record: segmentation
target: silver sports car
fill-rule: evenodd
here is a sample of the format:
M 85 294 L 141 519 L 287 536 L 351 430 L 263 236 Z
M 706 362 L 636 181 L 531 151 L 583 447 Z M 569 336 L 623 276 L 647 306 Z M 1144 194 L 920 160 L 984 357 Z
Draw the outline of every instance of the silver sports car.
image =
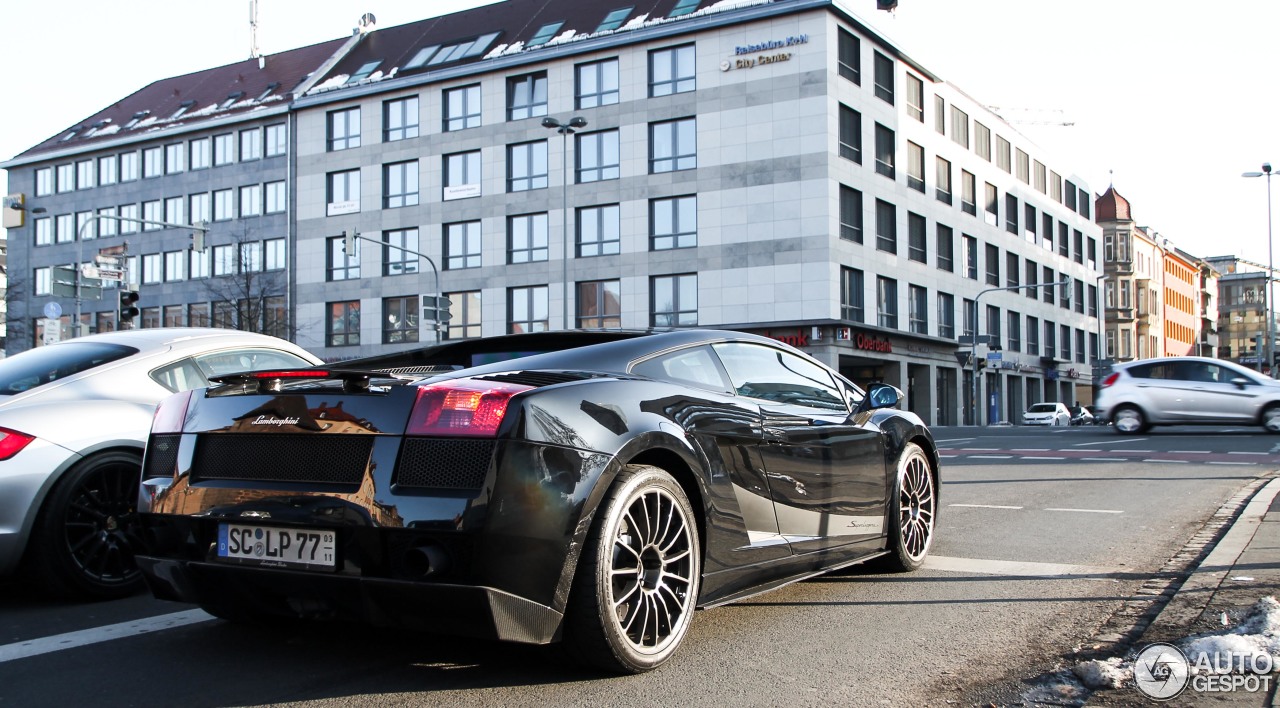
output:
M 142 588 L 132 553 L 138 484 L 142 455 L 156 403 L 175 392 L 209 385 L 209 377 L 243 371 L 314 365 L 321 361 L 296 345 L 274 337 L 225 329 L 165 328 L 98 334 L 37 348 L 0 360 L 0 576 L 12 575 L 20 568 L 59 595 L 103 598 L 123 596 Z

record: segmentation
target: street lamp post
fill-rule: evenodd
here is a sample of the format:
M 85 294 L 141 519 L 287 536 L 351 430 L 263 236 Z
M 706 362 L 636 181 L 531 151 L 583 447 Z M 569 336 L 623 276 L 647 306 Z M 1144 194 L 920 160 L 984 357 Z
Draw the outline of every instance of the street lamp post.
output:
M 971 384 L 971 391 L 973 411 L 973 420 L 975 425 L 981 425 L 980 418 L 981 408 L 978 397 L 980 389 L 978 384 L 979 376 L 978 360 L 976 354 L 980 328 L 980 317 L 981 313 L 980 304 L 981 297 L 987 293 L 1003 291 L 1013 291 L 1027 289 L 1037 289 L 1045 287 L 1058 287 L 1067 285 L 1071 282 L 1069 278 L 1056 282 L 987 288 L 979 292 L 974 300 L 974 330 L 971 343 L 970 362 L 973 374 Z
M 1272 219 L 1271 193 L 1270 180 L 1273 173 L 1271 163 L 1263 163 L 1261 172 L 1246 172 L 1241 175 L 1247 178 L 1266 177 L 1267 207 L 1268 263 L 1264 301 L 1264 310 L 1266 314 L 1266 344 L 1267 366 L 1270 371 L 1270 377 L 1276 378 L 1274 351 L 1274 321 L 1272 285 L 1274 274 L 1273 264 Z
M 587 120 L 579 116 L 574 116 L 564 123 L 552 117 L 544 117 L 541 122 L 542 127 L 555 130 L 562 136 L 562 245 L 563 267 L 563 285 L 562 296 L 563 302 L 562 329 L 570 329 L 569 310 L 569 297 L 570 289 L 569 274 L 570 244 L 568 230 L 567 192 L 568 188 L 567 155 L 568 151 L 567 142 L 568 136 L 587 125 Z

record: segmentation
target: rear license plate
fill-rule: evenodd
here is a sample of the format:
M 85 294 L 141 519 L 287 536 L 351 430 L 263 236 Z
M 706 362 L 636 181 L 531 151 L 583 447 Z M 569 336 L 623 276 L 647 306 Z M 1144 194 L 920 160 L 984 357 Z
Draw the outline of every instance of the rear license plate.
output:
M 336 533 L 332 531 L 309 529 L 278 528 L 224 523 L 219 525 L 217 556 L 222 559 L 262 566 L 313 569 L 334 569 L 336 565 Z

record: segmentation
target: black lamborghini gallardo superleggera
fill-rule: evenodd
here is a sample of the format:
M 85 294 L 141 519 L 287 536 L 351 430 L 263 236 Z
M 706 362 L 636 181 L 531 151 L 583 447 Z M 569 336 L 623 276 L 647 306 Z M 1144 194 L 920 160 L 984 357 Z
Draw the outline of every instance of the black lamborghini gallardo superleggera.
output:
M 938 505 L 939 463 L 932 435 L 916 415 L 896 409 L 902 392 L 884 384 L 864 391 L 808 356 L 771 339 L 728 331 L 680 330 L 663 332 L 554 332 L 457 341 L 430 348 L 313 369 L 262 371 L 221 377 L 215 387 L 175 395 L 158 406 L 146 452 L 141 500 L 147 546 L 138 561 L 156 597 L 196 603 L 219 618 L 248 621 L 275 616 L 342 619 L 531 643 L 563 642 L 574 657 L 609 670 L 636 673 L 654 668 L 676 652 L 696 607 L 715 606 L 842 566 L 873 559 L 897 571 L 918 568 L 931 548 Z

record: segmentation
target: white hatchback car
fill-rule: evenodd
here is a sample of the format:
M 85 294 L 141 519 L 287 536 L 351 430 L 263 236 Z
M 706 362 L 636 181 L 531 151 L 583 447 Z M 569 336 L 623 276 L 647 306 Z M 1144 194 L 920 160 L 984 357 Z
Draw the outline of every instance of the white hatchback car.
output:
M 1031 405 L 1024 414 L 1023 419 L 1024 425 L 1069 426 L 1071 421 L 1071 413 L 1065 404 L 1060 402 L 1044 402 Z
M 118 597 L 137 591 L 143 583 L 132 556 L 142 455 L 157 402 L 176 392 L 210 385 L 207 377 L 243 371 L 316 365 L 322 361 L 291 342 L 265 335 L 224 329 L 160 328 L 96 334 L 33 349 L 0 360 L 0 576 L 10 575 L 20 567 L 56 594 L 100 598 Z
M 1219 359 L 1186 356 L 1149 359 L 1115 365 L 1112 373 L 1103 379 L 1097 401 L 1098 410 L 1105 419 L 1110 420 L 1118 434 L 1134 434 L 1144 432 L 1154 425 L 1210 424 L 1259 425 L 1272 433 L 1280 433 L 1280 383 L 1253 370 Z

